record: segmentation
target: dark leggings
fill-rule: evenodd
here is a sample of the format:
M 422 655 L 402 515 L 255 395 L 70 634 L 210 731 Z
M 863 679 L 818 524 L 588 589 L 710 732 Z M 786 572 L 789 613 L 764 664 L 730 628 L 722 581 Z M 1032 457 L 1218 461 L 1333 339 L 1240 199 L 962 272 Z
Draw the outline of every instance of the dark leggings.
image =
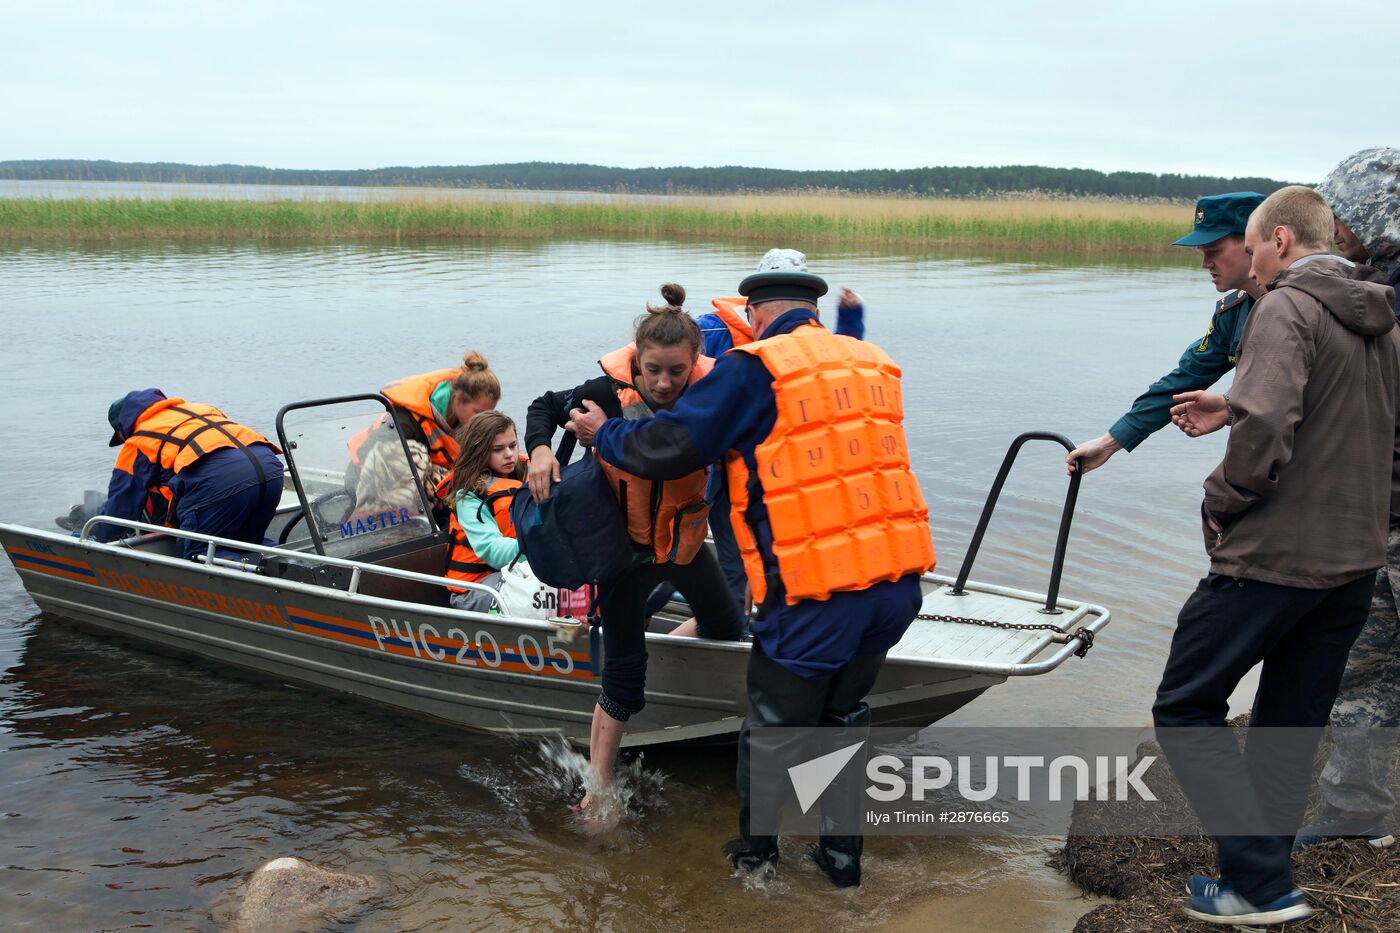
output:
M 612 718 L 625 721 L 645 706 L 647 599 L 659 584 L 668 583 L 686 598 L 697 620 L 700 637 L 721 640 L 738 640 L 742 631 L 741 612 L 728 587 L 711 548 L 706 544 L 688 565 L 648 562 L 635 565 L 613 584 L 599 588 L 604 659 L 599 705 Z

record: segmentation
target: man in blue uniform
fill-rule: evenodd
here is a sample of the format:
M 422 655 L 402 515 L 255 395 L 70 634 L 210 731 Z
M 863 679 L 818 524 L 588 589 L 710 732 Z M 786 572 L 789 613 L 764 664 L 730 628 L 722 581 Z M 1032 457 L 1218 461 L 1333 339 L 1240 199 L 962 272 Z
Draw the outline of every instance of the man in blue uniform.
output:
M 1216 304 L 1212 320 L 1204 336 L 1187 348 L 1175 369 L 1152 384 L 1112 426 L 1106 433 L 1077 447 L 1066 456 L 1067 468 L 1072 472 L 1076 460 L 1085 472 L 1099 467 L 1120 449 L 1133 450 L 1147 437 L 1170 422 L 1174 394 L 1208 388 L 1236 366 L 1241 338 L 1249 312 L 1263 289 L 1249 278 L 1250 258 L 1244 251 L 1244 231 L 1249 216 L 1265 197 L 1255 192 L 1236 192 L 1201 198 L 1196 205 L 1193 230 L 1172 245 L 1195 247 L 1202 252 L 1202 268 L 1208 272 L 1217 290 L 1225 294 Z
M 711 500 L 710 528 L 721 568 L 737 603 L 742 607 L 746 600 L 746 581 L 744 568 L 731 522 L 728 487 L 721 479 L 722 466 L 716 471 L 707 496 Z M 734 299 L 715 299 L 716 311 L 706 313 L 696 318 L 704 342 L 703 354 L 717 360 L 735 346 L 737 328 L 743 343 L 753 342 L 753 333 L 746 320 L 734 319 L 733 305 L 743 305 L 744 298 Z M 865 330 L 863 303 L 859 295 L 849 288 L 842 288 L 838 304 L 836 334 L 864 340 Z M 772 250 L 765 260 L 771 263 L 785 263 L 795 271 L 806 272 L 805 255 L 795 250 Z M 721 303 L 730 306 L 721 313 Z
M 278 456 L 281 451 L 257 431 L 228 419 L 217 407 L 167 397 L 160 389 L 152 388 L 130 392 L 110 405 L 107 418 L 114 432 L 108 445 L 120 448 L 100 515 L 133 520 L 151 511 L 150 500 L 166 500 L 166 523 L 188 532 L 260 544 L 279 503 L 283 484 L 283 468 Z M 97 541 L 110 541 L 131 533 L 123 526 L 98 523 L 92 534 Z M 185 538 L 181 547 L 186 558 L 195 559 L 206 550 L 204 542 Z M 241 552 L 220 547 L 217 556 L 237 560 Z
M 750 818 L 750 741 L 753 728 L 823 726 L 859 731 L 868 728 L 871 714 L 864 700 L 879 675 L 886 652 L 900 640 L 923 603 L 918 576 L 934 562 L 925 506 L 911 469 L 898 406 L 898 370 L 878 348 L 829 335 L 817 321 L 817 299 L 828 291 L 824 279 L 809 273 L 795 251 L 774 251 L 740 286 L 756 342 L 723 355 L 710 375 L 695 383 L 672 409 L 643 421 L 609 420 L 591 400 L 571 413 L 570 429 L 603 460 L 642 477 L 665 481 L 724 460 L 751 583 L 759 603 L 747 679 L 750 709 L 739 738 L 737 785 L 741 797 L 740 836 L 727 852 L 733 865 L 752 871 L 778 860 L 778 837 L 754 833 Z M 844 424 L 855 417 L 884 434 L 889 458 L 861 460 L 858 440 L 848 456 L 803 458 L 802 485 L 832 491 L 855 518 L 847 528 L 812 525 L 809 509 L 791 504 L 801 499 L 786 468 L 794 434 L 820 444 L 829 434 L 811 430 L 820 422 Z M 808 854 L 838 887 L 861 884 L 862 837 L 843 834 L 858 823 L 860 797 L 850 794 L 833 803 L 831 813 L 844 815 Z M 858 403 L 828 404 L 810 418 L 793 415 L 818 396 L 793 396 L 813 385 L 817 359 L 825 360 L 821 373 L 836 373 L 862 388 Z M 877 469 L 896 492 L 907 482 L 898 504 L 866 491 Z M 861 536 L 874 518 L 894 546 L 876 554 Z M 864 548 L 864 560 L 836 560 Z M 792 546 L 798 540 L 811 540 L 811 547 Z M 861 579 L 847 579 L 859 564 Z M 885 358 L 883 368 L 866 361 Z M 769 368 L 782 364 L 781 376 Z

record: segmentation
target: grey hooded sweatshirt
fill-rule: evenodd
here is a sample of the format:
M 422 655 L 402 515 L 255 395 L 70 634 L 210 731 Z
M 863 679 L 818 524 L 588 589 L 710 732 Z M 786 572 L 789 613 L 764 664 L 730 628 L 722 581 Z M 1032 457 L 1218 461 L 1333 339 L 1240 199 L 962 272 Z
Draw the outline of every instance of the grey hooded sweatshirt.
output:
M 1324 182 L 1315 189 L 1327 202 L 1336 216 L 1348 226 L 1368 252 L 1370 265 L 1382 272 L 1393 287 L 1400 279 L 1400 148 L 1369 148 L 1351 155 L 1333 170 Z
M 1400 333 L 1392 311 L 1394 294 L 1375 269 L 1320 255 L 1310 257 L 1277 274 L 1250 315 L 1243 335 L 1240 361 L 1229 399 L 1235 418 L 1223 461 L 1204 482 L 1203 524 L 1213 573 L 1306 589 L 1334 588 L 1374 571 L 1385 563 L 1388 522 L 1400 522 L 1400 444 Z

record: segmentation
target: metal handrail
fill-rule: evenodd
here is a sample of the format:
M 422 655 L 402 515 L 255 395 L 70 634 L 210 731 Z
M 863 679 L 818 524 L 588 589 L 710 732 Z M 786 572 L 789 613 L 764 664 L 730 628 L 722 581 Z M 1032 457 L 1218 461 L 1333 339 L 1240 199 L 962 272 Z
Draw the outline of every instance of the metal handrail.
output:
M 1063 435 L 1051 432 L 1025 432 L 1014 439 L 1004 458 L 987 498 L 967 553 L 952 591 L 953 595 L 962 595 L 980 546 L 1003 486 L 1021 448 L 1030 440 L 1045 440 L 1058 443 L 1071 453 L 1076 446 Z M 1069 479 L 1069 485 L 1058 532 L 1044 614 L 1060 614 L 1056 606 L 1067 543 L 1083 467 L 1076 461 Z
M 506 608 L 500 600 L 498 591 L 478 583 L 394 568 L 384 567 L 327 555 L 286 549 L 223 538 L 126 519 L 97 515 L 85 522 L 79 540 L 90 541 L 91 529 L 100 524 L 109 524 L 141 531 L 154 532 L 164 536 L 205 542 L 206 551 L 199 556 L 205 563 L 249 572 L 258 570 L 256 566 L 243 561 L 233 561 L 215 556 L 219 546 L 232 550 L 251 551 L 272 556 L 287 556 L 351 570 L 351 581 L 346 593 L 359 596 L 359 585 L 363 572 L 444 587 L 471 589 L 490 594 L 498 607 L 504 612 Z M 577 620 L 561 618 L 557 621 L 575 625 L 582 624 Z M 111 544 L 123 544 L 136 536 Z

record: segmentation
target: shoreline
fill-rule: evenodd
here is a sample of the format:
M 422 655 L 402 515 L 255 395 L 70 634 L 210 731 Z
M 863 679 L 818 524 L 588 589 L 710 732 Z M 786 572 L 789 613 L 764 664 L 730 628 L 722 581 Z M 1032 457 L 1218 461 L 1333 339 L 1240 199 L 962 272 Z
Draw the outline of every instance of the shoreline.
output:
M 1149 812 L 1137 801 L 1095 801 L 1076 804 L 1069 832 L 1051 865 L 1070 883 L 1095 901 L 1086 901 L 1089 909 L 1074 926 L 1076 933 L 1109 933 L 1126 929 L 1180 933 L 1201 928 L 1182 913 L 1184 879 L 1193 872 L 1213 876 L 1218 873 L 1215 845 L 1198 820 L 1175 779 L 1153 786 L 1161 796 L 1155 812 L 1165 831 L 1159 835 L 1119 835 L 1112 830 L 1113 820 L 1135 812 L 1144 817 Z M 1317 933 L 1377 933 L 1391 928 L 1384 919 L 1400 913 L 1400 871 L 1390 850 L 1374 848 L 1363 841 L 1342 839 L 1313 846 L 1292 855 L 1296 884 L 1306 892 L 1315 912 L 1306 927 Z M 1228 723 L 1242 741 L 1248 723 L 1247 711 L 1238 713 Z M 1326 760 L 1330 741 L 1325 738 L 1315 759 L 1313 783 Z M 1155 740 L 1140 744 L 1136 757 L 1163 754 Z M 1391 791 L 1400 792 L 1400 774 L 1391 774 Z M 1192 828 L 1184 832 L 1168 828 L 1185 825 Z
M 423 197 L 369 201 L 332 200 L 90 199 L 0 198 L 0 243 L 79 243 L 152 240 L 192 242 L 310 242 L 503 239 L 542 240 L 570 237 L 690 238 L 734 242 L 791 239 L 827 247 L 997 248 L 1035 255 L 1052 252 L 1094 256 L 1133 255 L 1145 258 L 1177 254 L 1169 244 L 1190 225 L 1181 206 L 1108 201 L 982 200 L 927 200 L 820 195 L 756 196 L 676 198 L 663 204 L 605 200 L 583 203 Z

